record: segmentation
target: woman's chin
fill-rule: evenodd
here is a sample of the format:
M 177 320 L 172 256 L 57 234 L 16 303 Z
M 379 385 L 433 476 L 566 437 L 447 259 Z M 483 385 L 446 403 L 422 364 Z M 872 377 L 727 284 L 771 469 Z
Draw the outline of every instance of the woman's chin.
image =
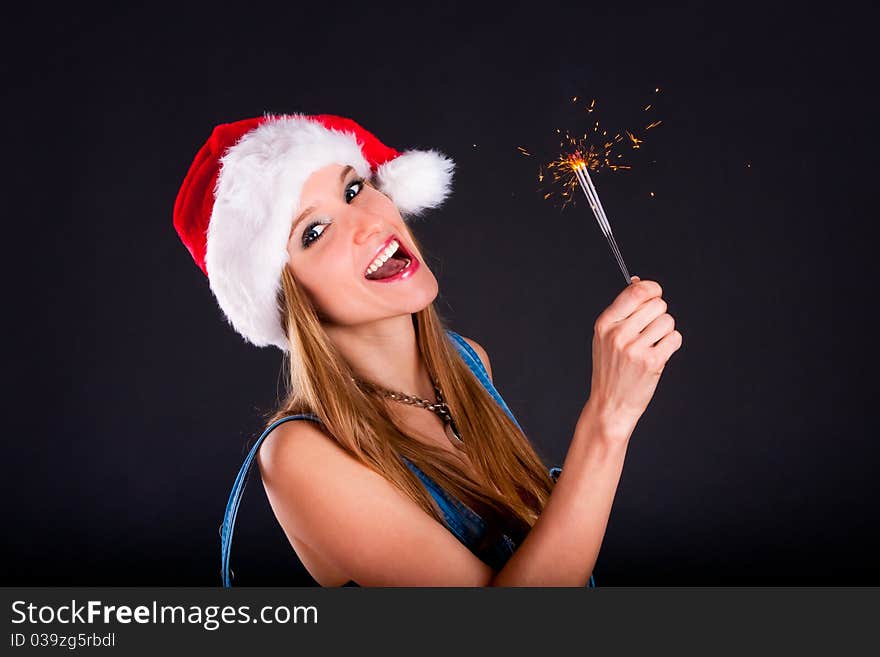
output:
M 316 310 L 324 325 L 346 326 L 358 325 L 400 316 L 409 316 L 424 309 L 434 302 L 439 293 L 439 285 L 433 274 L 426 270 L 425 274 L 406 282 L 400 286 L 391 285 L 386 288 L 378 288 L 379 299 L 374 295 L 355 305 L 351 303 L 351 297 L 347 298 L 345 304 L 340 297 L 323 298 L 323 303 L 317 304 Z M 376 287 L 370 286 L 375 291 Z
M 413 313 L 421 311 L 431 304 L 437 298 L 439 291 L 439 287 L 437 282 L 433 275 L 423 277 L 428 279 L 418 285 L 412 285 L 406 292 L 402 300 L 403 312 L 408 313 Z

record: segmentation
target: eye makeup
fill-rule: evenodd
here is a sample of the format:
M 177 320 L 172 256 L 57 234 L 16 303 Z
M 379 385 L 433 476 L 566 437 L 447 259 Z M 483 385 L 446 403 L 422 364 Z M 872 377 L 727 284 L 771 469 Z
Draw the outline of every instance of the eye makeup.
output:
M 322 218 L 308 222 L 303 232 L 300 242 L 303 249 L 309 248 L 312 244 L 320 238 L 326 228 L 322 229 L 315 237 L 312 237 L 312 231 L 319 226 L 326 226 L 332 222 L 327 218 Z M 343 187 L 343 198 L 347 204 L 351 203 L 363 190 L 366 185 L 366 181 L 361 178 L 357 178 L 346 183 Z M 348 194 L 354 185 L 358 186 L 357 192 L 349 199 Z

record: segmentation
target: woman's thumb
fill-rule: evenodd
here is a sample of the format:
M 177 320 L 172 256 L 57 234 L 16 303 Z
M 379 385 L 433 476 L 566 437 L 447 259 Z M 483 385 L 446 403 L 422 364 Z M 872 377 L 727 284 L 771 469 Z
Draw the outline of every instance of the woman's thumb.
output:
M 636 282 L 640 281 L 640 279 L 639 277 L 634 275 L 634 276 L 631 277 L 631 282 Z

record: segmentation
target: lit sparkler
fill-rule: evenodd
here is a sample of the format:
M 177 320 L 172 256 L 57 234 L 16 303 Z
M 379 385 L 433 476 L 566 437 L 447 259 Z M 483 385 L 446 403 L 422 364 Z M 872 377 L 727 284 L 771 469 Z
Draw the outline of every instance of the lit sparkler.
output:
M 622 272 L 627 284 L 631 283 L 631 279 L 615 239 L 603 207 L 589 173 L 589 168 L 584 162 L 580 161 L 571 164 L 581 188 L 586 196 L 593 212 L 605 237 L 608 242 Z
M 608 130 L 600 129 L 600 120 L 592 123 L 592 129 L 581 136 L 574 136 L 557 128 L 556 133 L 560 136 L 559 147 L 563 152 L 549 163 L 539 166 L 538 179 L 542 184 L 546 177 L 557 190 L 562 201 L 562 209 L 574 201 L 576 186 L 582 190 L 622 272 L 627 284 L 632 281 L 591 177 L 590 170 L 597 171 L 604 168 L 614 171 L 631 169 L 630 165 L 621 161 L 623 154 L 615 151 L 619 144 L 627 145 L 633 150 L 639 149 L 644 141 L 634 130 L 625 130 L 608 137 Z M 645 132 L 661 125 L 662 120 L 654 120 L 644 127 Z M 591 114 L 597 106 L 594 98 L 591 103 L 583 109 Z M 521 155 L 531 156 L 531 151 L 518 146 Z M 555 189 L 544 194 L 545 200 L 553 197 Z M 642 111 L 649 111 L 654 105 L 650 102 Z M 655 94 L 661 92 L 659 87 L 654 90 Z M 571 102 L 578 101 L 576 95 Z

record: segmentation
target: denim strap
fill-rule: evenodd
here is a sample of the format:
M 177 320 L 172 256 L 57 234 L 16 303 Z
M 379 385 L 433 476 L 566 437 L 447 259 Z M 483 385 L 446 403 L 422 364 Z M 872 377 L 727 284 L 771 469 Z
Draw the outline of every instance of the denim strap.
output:
M 307 419 L 320 423 L 319 418 L 312 414 L 298 414 L 281 418 L 267 427 L 252 447 L 245 459 L 234 482 L 231 493 L 229 497 L 221 527 L 221 575 L 224 587 L 231 587 L 231 581 L 229 564 L 231 545 L 235 521 L 243 493 L 247 483 L 251 468 L 261 444 L 274 428 L 285 422 L 298 419 Z
M 489 378 L 480 358 L 469 344 L 458 334 L 451 330 L 447 330 L 447 334 L 451 337 L 460 354 L 464 360 L 490 394 L 522 432 L 522 429 L 509 408 Z

